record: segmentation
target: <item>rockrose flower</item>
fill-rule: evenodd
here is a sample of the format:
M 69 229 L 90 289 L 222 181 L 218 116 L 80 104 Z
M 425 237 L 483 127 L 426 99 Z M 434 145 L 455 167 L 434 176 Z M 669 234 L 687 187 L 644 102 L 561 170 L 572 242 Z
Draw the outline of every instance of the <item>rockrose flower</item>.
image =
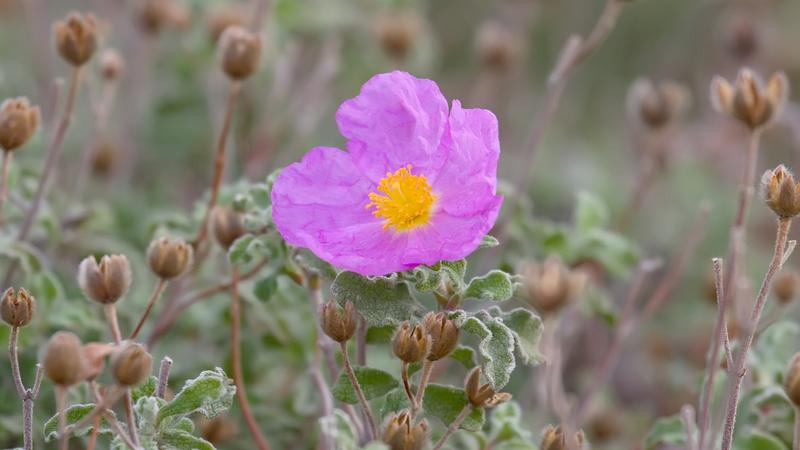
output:
M 454 99 L 451 110 L 435 82 L 398 71 L 377 75 L 366 82 L 358 96 L 343 102 L 336 115 L 339 130 L 347 140 L 347 151 L 329 147 L 314 147 L 302 160 L 283 169 L 275 181 L 272 192 L 273 216 L 278 229 L 288 243 L 307 248 L 333 265 L 365 275 L 382 275 L 444 260 L 459 260 L 474 251 L 496 220 L 502 201 L 496 193 L 496 171 L 500 151 L 497 118 L 488 110 L 462 108 L 459 101 Z

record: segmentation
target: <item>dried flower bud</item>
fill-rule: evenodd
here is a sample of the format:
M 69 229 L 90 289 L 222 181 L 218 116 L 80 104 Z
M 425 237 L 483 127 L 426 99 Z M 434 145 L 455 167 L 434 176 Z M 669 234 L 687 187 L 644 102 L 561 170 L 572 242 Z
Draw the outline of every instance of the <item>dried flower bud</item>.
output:
M 86 366 L 82 350 L 82 345 L 80 340 L 74 333 L 63 331 L 59 331 L 52 336 L 45 349 L 42 362 L 44 370 L 46 376 L 57 385 L 67 387 L 75 384 L 83 380 L 86 372 Z
M 774 296 L 779 303 L 785 305 L 793 301 L 797 294 L 798 284 L 800 275 L 796 271 L 783 269 L 776 277 L 773 283 L 772 290 Z
M 224 72 L 233 80 L 243 80 L 253 74 L 258 67 L 261 55 L 261 41 L 259 35 L 250 31 L 243 27 L 239 26 L 231 26 L 224 30 L 219 40 L 219 50 L 220 64 Z
M 551 256 L 546 259 L 543 264 L 533 263 L 526 264 L 521 270 L 524 280 L 524 285 L 527 291 L 527 298 L 530 304 L 543 313 L 548 314 L 556 313 L 565 305 L 582 294 L 586 283 L 586 275 L 581 271 L 573 271 L 566 267 L 557 256 Z
M 425 330 L 431 342 L 430 350 L 426 358 L 431 361 L 436 361 L 449 355 L 455 348 L 458 342 L 459 336 L 459 330 L 453 320 L 449 318 L 446 312 L 435 313 L 431 312 L 424 317 L 424 324 Z
M 12 327 L 22 327 L 29 324 L 35 313 L 36 309 L 36 302 L 34 297 L 30 295 L 24 288 L 19 288 L 18 292 L 15 293 L 13 288 L 8 288 L 3 295 L 2 300 L 0 300 L 0 318 Z
M 111 356 L 110 366 L 112 375 L 119 385 L 130 386 L 137 385 L 144 381 L 151 373 L 153 358 L 145 349 L 142 345 L 134 342 L 124 342 Z
M 413 363 L 420 362 L 427 355 L 429 348 L 429 339 L 421 324 L 412 325 L 406 320 L 398 329 L 393 339 L 393 352 L 399 359 L 407 363 Z
M 490 21 L 485 23 L 479 28 L 476 39 L 476 50 L 481 63 L 487 68 L 501 72 L 508 70 L 518 59 L 521 47 L 520 41 L 518 37 L 507 25 L 494 21 Z
M 389 446 L 390 450 L 422 450 L 428 444 L 428 422 L 423 419 L 416 423 L 413 422 L 413 416 L 408 410 L 404 410 L 398 413 L 391 413 L 386 420 L 382 437 L 382 441 Z
M 132 282 L 132 272 L 127 258 L 123 255 L 106 255 L 101 258 L 99 266 L 94 256 L 87 257 L 80 263 L 78 274 L 78 282 L 85 295 L 95 301 L 105 304 L 113 303 L 120 299 L 128 290 Z
M 758 50 L 760 45 L 758 33 L 752 18 L 748 16 L 742 15 L 731 21 L 727 34 L 726 45 L 732 56 L 740 60 L 746 60 L 752 57 Z
M 762 191 L 766 204 L 781 218 L 790 218 L 796 216 L 800 211 L 800 186 L 795 181 L 793 176 L 783 165 L 779 165 L 773 170 L 767 170 L 762 177 Z
M 790 362 L 786 375 L 785 374 L 784 387 L 785 393 L 796 407 L 800 407 L 800 353 L 796 353 Z
M 209 10 L 206 20 L 209 36 L 212 42 L 217 42 L 226 28 L 233 26 L 241 26 L 243 27 L 247 25 L 247 16 L 245 11 L 238 7 L 230 5 L 216 8 Z
M 555 427 L 549 426 L 544 430 L 543 437 L 540 447 L 540 450 L 579 450 L 584 447 L 585 439 L 583 431 L 579 431 L 574 434 L 572 443 L 567 443 L 567 437 L 561 425 Z
M 658 129 L 674 121 L 687 108 L 689 101 L 689 93 L 684 87 L 674 82 L 666 81 L 655 84 L 647 79 L 638 79 L 633 84 L 628 95 L 628 107 L 632 116 L 639 122 L 649 128 Z
M 320 324 L 323 331 L 332 339 L 337 342 L 346 342 L 353 336 L 356 330 L 358 322 L 358 315 L 352 302 L 347 300 L 344 307 L 340 309 L 336 303 L 332 301 L 322 305 L 320 312 Z
M 406 58 L 414 43 L 416 37 L 419 33 L 420 23 L 418 16 L 409 13 L 380 17 L 375 21 L 374 32 L 377 40 L 384 52 L 391 57 L 401 60 Z
M 90 380 L 96 378 L 101 374 L 105 364 L 105 358 L 114 352 L 116 346 L 112 344 L 106 343 L 91 342 L 82 346 L 82 353 L 84 358 L 85 366 L 84 379 Z
M 94 174 L 100 176 L 107 176 L 111 174 L 118 159 L 118 152 L 114 144 L 105 138 L 96 144 L 93 149 L 91 155 L 91 169 Z
M 6 151 L 14 150 L 22 146 L 31 138 L 38 128 L 40 119 L 40 109 L 36 106 L 31 106 L 27 98 L 20 97 L 15 99 L 6 99 L 0 106 L 0 148 Z
M 470 371 L 465 382 L 465 392 L 471 404 L 476 408 L 487 407 L 493 407 L 505 402 L 509 401 L 512 397 L 510 393 L 496 392 L 489 383 L 480 385 L 481 369 L 479 365 Z
M 54 32 L 56 47 L 61 57 L 73 66 L 82 66 L 90 59 L 96 50 L 97 46 L 97 28 L 95 16 L 91 14 L 82 14 L 75 12 L 71 12 L 67 17 L 65 21 L 59 21 L 54 24 Z
M 191 263 L 193 255 L 193 248 L 181 239 L 176 239 L 163 237 L 152 241 L 148 248 L 147 254 L 148 264 L 152 272 L 162 279 L 167 280 L 174 278 L 184 273 Z
M 714 77 L 711 86 L 711 99 L 714 106 L 718 111 L 732 116 L 752 129 L 760 128 L 766 125 L 780 113 L 788 97 L 789 85 L 785 73 L 779 72 L 772 74 L 765 88 L 760 78 L 753 72 L 746 68 L 740 70 L 734 85 L 719 76 Z
M 124 61 L 120 54 L 114 49 L 109 48 L 105 50 L 100 54 L 99 59 L 100 73 L 103 78 L 108 81 L 113 81 L 119 78 L 124 68 Z
M 214 209 L 211 224 L 213 233 L 217 241 L 223 248 L 227 249 L 240 237 L 248 232 L 245 228 L 242 214 L 239 213 L 228 207 L 219 206 Z
M 139 8 L 137 12 L 137 23 L 144 32 L 151 34 L 156 34 L 169 22 L 170 10 L 170 5 L 171 1 L 167 0 L 143 0 L 139 2 Z

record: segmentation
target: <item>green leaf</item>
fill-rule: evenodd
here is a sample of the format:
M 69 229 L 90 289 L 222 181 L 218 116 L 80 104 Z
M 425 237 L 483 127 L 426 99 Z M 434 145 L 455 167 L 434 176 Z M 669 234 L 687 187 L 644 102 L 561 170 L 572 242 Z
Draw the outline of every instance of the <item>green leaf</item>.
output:
M 587 234 L 580 236 L 576 243 L 575 258 L 589 258 L 597 260 L 614 275 L 619 276 L 627 274 L 636 264 L 639 258 L 638 250 L 634 244 L 621 236 L 606 230 L 598 229 L 592 229 Z
M 466 395 L 463 389 L 435 384 L 429 384 L 425 391 L 423 401 L 423 408 L 426 413 L 440 420 L 445 426 L 449 426 L 469 403 Z M 472 411 L 461 424 L 460 428 L 469 431 L 480 431 L 484 423 L 485 417 L 483 408 L 475 408 Z
M 532 442 L 532 433 L 521 426 L 521 410 L 518 404 L 514 401 L 510 401 L 499 405 L 494 408 L 490 417 L 490 440 L 497 443 L 511 441 Z
M 605 203 L 596 195 L 586 191 L 580 191 L 577 196 L 577 203 L 574 214 L 574 220 L 576 229 L 580 232 L 587 232 L 590 230 L 607 226 L 610 216 L 609 211 Z
M 258 245 L 255 235 L 247 234 L 240 237 L 233 243 L 228 251 L 228 259 L 233 264 L 245 264 L 252 261 L 252 250 L 251 245 Z
M 511 374 L 516 365 L 514 354 L 516 343 L 515 334 L 503 323 L 502 319 L 490 316 L 487 311 L 478 311 L 473 316 L 457 318 L 456 323 L 462 331 L 475 335 L 481 340 L 478 346 L 479 354 L 483 357 L 482 366 L 483 374 L 495 390 L 499 390 L 508 383 Z
M 270 300 L 277 289 L 277 280 L 275 276 L 270 275 L 256 282 L 253 289 L 253 292 L 258 299 L 265 302 Z
M 80 421 L 91 413 L 95 408 L 95 404 L 76 404 L 69 407 L 65 410 L 66 418 L 66 422 L 67 426 L 73 425 Z M 49 442 L 58 438 L 58 429 L 59 415 L 57 414 L 47 420 L 43 428 L 45 442 Z M 74 430 L 72 434 L 77 437 L 87 435 L 93 428 L 92 424 L 84 428 Z M 98 432 L 104 434 L 113 434 L 113 432 L 104 418 L 103 418 Z M 109 414 L 114 415 L 113 411 L 109 411 Z
M 367 400 L 371 400 L 383 396 L 398 386 L 399 382 L 390 374 L 381 370 L 368 367 L 352 367 L 358 381 Z M 358 398 L 350 380 L 344 370 L 343 370 L 332 388 L 332 395 L 339 401 L 350 404 L 358 404 Z
M 133 402 L 136 403 L 139 398 L 146 397 L 154 396 L 156 389 L 158 381 L 155 376 L 150 376 L 145 382 L 139 385 L 132 389 L 131 393 Z
M 475 358 L 475 353 L 473 349 L 469 347 L 463 346 L 458 346 L 450 355 L 451 358 L 461 363 L 466 369 L 471 369 L 477 365 Z
M 736 440 L 735 447 L 739 450 L 788 450 L 788 446 L 779 439 L 773 436 L 751 428 L 743 437 Z
M 365 277 L 353 272 L 342 272 L 335 279 L 330 289 L 334 298 L 342 305 L 348 300 L 352 301 L 357 310 L 364 318 L 368 326 L 380 326 L 400 323 L 411 318 L 415 312 L 419 309 L 419 305 L 412 299 L 406 283 L 398 281 L 396 277 Z
M 752 354 L 755 361 L 752 366 L 762 378 L 777 382 L 782 382 L 783 375 L 786 370 L 786 366 L 797 350 L 797 344 L 800 339 L 800 324 L 787 320 L 783 320 L 773 324 L 761 333 L 753 348 Z
M 478 248 L 491 248 L 496 247 L 500 244 L 499 243 L 498 239 L 493 236 L 489 235 L 485 235 L 481 240 L 481 241 Z
M 164 418 L 180 415 L 187 415 L 198 412 L 209 418 L 215 417 L 230 408 L 236 391 L 233 380 L 229 379 L 220 367 L 213 371 L 203 371 L 197 378 L 186 381 L 180 392 L 170 401 L 159 410 L 156 422 L 160 423 Z
M 63 288 L 56 275 L 48 271 L 45 271 L 34 274 L 30 281 L 32 289 L 32 293 L 40 300 L 51 303 L 63 297 Z
M 464 298 L 469 298 L 490 301 L 503 301 L 512 297 L 514 292 L 514 284 L 511 275 L 505 272 L 498 270 L 493 270 L 488 273 L 480 277 L 476 277 L 471 280 L 464 293 Z
M 358 440 L 359 441 L 356 429 L 349 417 L 343 410 L 335 409 L 331 415 L 320 418 L 320 426 L 322 431 L 335 443 L 334 448 L 337 450 L 359 450 Z
M 158 438 L 159 448 L 182 450 L 216 450 L 212 443 L 181 430 L 176 430 L 174 429 L 161 432 Z
M 542 320 L 531 311 L 523 308 L 518 308 L 511 311 L 501 314 L 501 320 L 513 333 L 515 341 L 517 352 L 523 364 L 532 365 L 538 365 L 544 361 L 544 357 L 538 350 L 539 344 L 543 330 Z
M 663 444 L 682 445 L 685 443 L 685 432 L 682 420 L 679 416 L 676 415 L 658 419 L 653 426 L 645 438 L 645 450 L 654 450 Z
M 335 279 L 337 275 L 337 271 L 332 265 L 318 257 L 308 250 L 306 249 L 302 249 L 298 251 L 296 258 L 299 264 L 304 268 L 309 271 L 317 274 L 324 279 L 331 280 Z
M 431 266 L 421 265 L 406 273 L 411 275 L 412 281 L 416 290 L 422 292 L 429 292 L 439 290 L 443 283 L 447 283 L 459 292 L 463 290 L 465 285 L 464 278 L 466 271 L 467 263 L 465 259 L 453 261 L 441 261 Z

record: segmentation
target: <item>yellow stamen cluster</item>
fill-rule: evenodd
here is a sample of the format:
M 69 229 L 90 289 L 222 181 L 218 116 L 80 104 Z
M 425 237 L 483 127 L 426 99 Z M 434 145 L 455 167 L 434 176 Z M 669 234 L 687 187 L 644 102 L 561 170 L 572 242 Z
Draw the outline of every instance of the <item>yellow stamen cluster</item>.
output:
M 429 183 L 424 175 L 412 175 L 411 170 L 411 164 L 392 173 L 387 173 L 376 189 L 381 193 L 375 192 L 369 194 L 370 203 L 366 204 L 367 209 L 374 208 L 373 215 L 385 219 L 384 230 L 393 227 L 398 231 L 404 231 L 428 223 L 431 215 L 432 206 L 436 198 L 432 192 Z

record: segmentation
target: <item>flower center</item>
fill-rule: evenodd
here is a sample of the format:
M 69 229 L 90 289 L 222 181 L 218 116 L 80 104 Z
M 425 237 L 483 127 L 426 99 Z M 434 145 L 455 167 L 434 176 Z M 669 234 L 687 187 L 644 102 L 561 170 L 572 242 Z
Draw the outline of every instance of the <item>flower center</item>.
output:
M 373 215 L 385 219 L 384 229 L 392 226 L 398 231 L 404 231 L 428 223 L 432 205 L 437 197 L 431 192 L 431 187 L 424 175 L 412 175 L 411 170 L 411 164 L 392 173 L 388 173 L 380 182 L 375 192 L 369 194 L 370 203 L 366 204 L 367 209 L 374 208 Z

